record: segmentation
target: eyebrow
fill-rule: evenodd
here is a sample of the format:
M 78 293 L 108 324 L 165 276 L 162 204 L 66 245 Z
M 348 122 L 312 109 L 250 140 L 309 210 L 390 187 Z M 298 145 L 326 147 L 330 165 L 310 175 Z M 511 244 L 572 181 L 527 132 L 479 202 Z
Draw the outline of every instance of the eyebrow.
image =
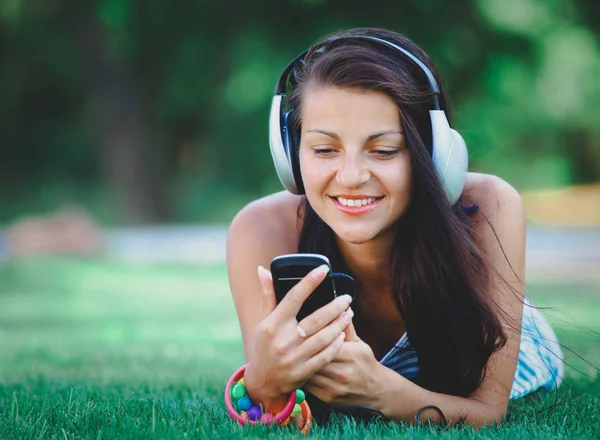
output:
M 373 134 L 367 137 L 367 141 L 370 141 L 386 135 L 393 134 L 404 134 L 404 131 L 394 130 L 387 130 L 382 132 Z M 335 140 L 340 140 L 340 136 L 335 133 L 319 129 L 306 130 L 308 131 L 305 133 L 318 133 L 323 134 Z

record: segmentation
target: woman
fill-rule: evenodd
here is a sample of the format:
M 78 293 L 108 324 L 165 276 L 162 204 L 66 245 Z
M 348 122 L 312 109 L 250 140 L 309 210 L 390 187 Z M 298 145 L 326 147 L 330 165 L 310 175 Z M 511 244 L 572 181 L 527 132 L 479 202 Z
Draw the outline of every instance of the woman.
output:
M 283 110 L 272 110 L 271 141 L 278 174 L 290 192 L 276 193 L 247 205 L 232 221 L 228 238 L 228 267 L 230 283 L 242 332 L 246 360 L 245 385 L 250 396 L 267 408 L 282 408 L 291 392 L 300 387 L 327 404 L 373 408 L 390 419 L 412 421 L 425 415 L 430 419 L 478 426 L 503 419 L 510 400 L 538 389 L 558 386 L 562 373 L 561 353 L 551 329 L 524 297 L 525 259 L 525 221 L 519 193 L 496 176 L 462 172 L 462 138 L 444 125 L 450 107 L 434 66 L 423 51 L 402 35 L 379 29 L 356 29 L 330 34 L 294 61 L 282 76 L 277 89 L 284 96 Z M 271 274 L 265 268 L 275 256 L 297 252 L 321 253 L 329 257 L 334 271 L 350 273 L 358 283 L 354 302 L 344 294 L 298 323 L 295 317 L 299 307 L 326 275 L 323 268 L 313 271 L 276 305 Z M 290 145 L 291 170 L 282 169 L 280 145 L 273 147 L 281 125 L 283 151 Z

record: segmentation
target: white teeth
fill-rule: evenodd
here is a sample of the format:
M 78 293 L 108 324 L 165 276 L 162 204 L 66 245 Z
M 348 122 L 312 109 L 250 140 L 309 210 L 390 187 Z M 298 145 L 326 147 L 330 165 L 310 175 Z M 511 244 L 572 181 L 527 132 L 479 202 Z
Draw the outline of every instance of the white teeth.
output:
M 337 197 L 337 199 L 342 205 L 347 206 L 354 207 L 358 207 L 366 205 L 373 203 L 376 199 L 376 198 L 354 199 L 345 199 L 341 197 Z

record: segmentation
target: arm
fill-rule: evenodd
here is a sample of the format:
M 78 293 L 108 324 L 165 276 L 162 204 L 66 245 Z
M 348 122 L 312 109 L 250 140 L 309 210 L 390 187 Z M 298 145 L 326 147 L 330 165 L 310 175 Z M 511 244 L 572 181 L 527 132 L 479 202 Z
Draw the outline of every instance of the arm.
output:
M 251 349 L 254 343 L 254 330 L 261 320 L 260 311 L 260 301 L 262 290 L 257 273 L 257 267 L 261 265 L 268 268 L 272 259 L 278 255 L 295 251 L 286 235 L 294 233 L 281 222 L 281 211 L 277 217 L 276 211 L 273 207 L 275 196 L 269 198 L 258 200 L 248 205 L 237 214 L 230 226 L 227 238 L 227 268 L 230 287 L 235 305 L 241 330 L 246 362 L 251 362 Z
M 519 352 L 524 291 L 525 267 L 525 222 L 523 206 L 519 195 L 510 185 L 498 178 L 487 176 L 474 192 L 474 198 L 487 219 L 482 220 L 480 227 L 480 245 L 491 270 L 492 277 L 489 292 L 491 303 L 497 307 L 499 318 L 507 337 L 507 343 L 503 348 L 493 354 L 488 361 L 484 380 L 475 392 L 468 398 L 443 395 L 425 390 L 406 380 L 392 382 L 394 390 L 389 393 L 382 404 L 385 413 L 394 418 L 414 418 L 416 411 L 427 405 L 436 405 L 442 410 L 448 420 L 455 422 L 464 417 L 466 423 L 478 426 L 494 421 L 500 422 L 507 409 Z M 394 399 L 403 404 L 394 403 L 390 396 L 406 396 L 402 399 Z
M 280 195 L 252 203 L 237 215 L 229 229 L 227 251 L 228 273 L 232 292 L 241 327 L 246 359 L 249 364 L 245 373 L 245 385 L 253 400 L 270 409 L 282 407 L 291 392 L 300 387 L 317 371 L 332 360 L 342 346 L 342 332 L 349 321 L 349 316 L 343 313 L 348 309 L 351 298 L 347 295 L 340 296 L 301 321 L 300 326 L 307 332 L 303 337 L 299 334 L 296 316 L 303 302 L 324 278 L 327 271 L 315 269 L 289 291 L 280 304 L 276 302 L 271 275 L 265 268 L 257 270 L 259 265 L 267 267 L 274 256 L 297 251 L 296 215 L 297 205 L 282 203 Z
M 489 221 L 481 220 L 479 234 L 481 238 L 480 245 L 491 268 L 492 277 L 489 288 L 490 302 L 498 308 L 499 318 L 507 337 L 506 345 L 492 355 L 488 361 L 484 380 L 475 392 L 467 398 L 441 394 L 426 390 L 377 362 L 369 346 L 357 337 L 352 326 L 347 327 L 348 338 L 334 362 L 311 380 L 308 389 L 324 401 L 335 404 L 364 405 L 379 409 L 388 417 L 413 423 L 420 408 L 434 404 L 443 412 L 447 420 L 454 424 L 462 420 L 469 425 L 481 426 L 492 421 L 500 422 L 507 409 L 518 356 L 520 341 L 520 330 L 523 302 L 525 250 L 525 221 L 520 197 L 514 189 L 499 179 L 489 176 L 474 191 L 473 198 Z M 429 417 L 436 422 L 441 420 L 435 411 L 430 410 L 421 415 L 422 421 Z

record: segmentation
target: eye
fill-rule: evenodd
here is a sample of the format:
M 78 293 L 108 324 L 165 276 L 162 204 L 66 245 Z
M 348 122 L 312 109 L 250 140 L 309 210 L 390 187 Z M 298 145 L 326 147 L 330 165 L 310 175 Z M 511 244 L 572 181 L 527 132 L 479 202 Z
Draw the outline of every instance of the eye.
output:
M 317 147 L 313 148 L 313 151 L 316 156 L 325 157 L 331 156 L 331 155 L 335 153 L 335 152 L 334 148 L 327 146 L 323 146 L 321 147 Z
M 372 153 L 377 156 L 383 158 L 391 158 L 398 155 L 400 151 L 397 149 L 391 149 L 393 150 L 387 149 L 375 149 L 377 150 L 372 150 Z

